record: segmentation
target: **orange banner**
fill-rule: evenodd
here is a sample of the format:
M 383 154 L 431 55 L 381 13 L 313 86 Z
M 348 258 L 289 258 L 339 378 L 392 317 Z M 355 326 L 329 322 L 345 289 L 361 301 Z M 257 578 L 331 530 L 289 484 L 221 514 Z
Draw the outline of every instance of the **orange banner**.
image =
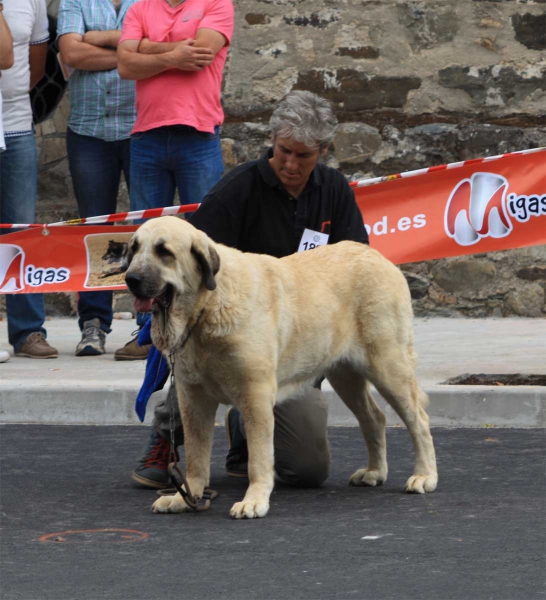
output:
M 370 235 L 370 243 L 396 264 L 546 244 L 546 151 L 528 154 L 508 155 L 491 161 L 483 160 L 477 164 L 447 165 L 419 175 L 355 188 L 355 195 Z M 22 293 L 121 290 L 125 288 L 124 276 L 120 269 L 124 246 L 137 226 L 61 226 L 30 229 L 0 236 L 0 293 Z
M 509 155 L 490 162 L 483 162 L 435 171 L 409 178 L 402 178 L 365 187 L 355 187 L 355 196 L 370 236 L 370 244 L 396 264 L 546 244 L 546 151 L 528 154 Z
M 125 245 L 138 226 L 63 226 L 38 229 L 30 229 L 0 236 L 0 293 L 37 293 L 112 290 L 125 290 L 124 274 L 120 268 Z

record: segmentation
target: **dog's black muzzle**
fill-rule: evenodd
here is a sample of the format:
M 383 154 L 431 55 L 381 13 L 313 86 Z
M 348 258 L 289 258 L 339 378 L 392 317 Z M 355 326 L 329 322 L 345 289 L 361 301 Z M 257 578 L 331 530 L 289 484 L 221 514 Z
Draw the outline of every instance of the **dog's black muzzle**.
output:
M 127 285 L 129 289 L 134 296 L 139 297 L 143 295 L 142 293 L 143 281 L 141 275 L 135 272 L 131 272 L 126 274 L 125 279 Z

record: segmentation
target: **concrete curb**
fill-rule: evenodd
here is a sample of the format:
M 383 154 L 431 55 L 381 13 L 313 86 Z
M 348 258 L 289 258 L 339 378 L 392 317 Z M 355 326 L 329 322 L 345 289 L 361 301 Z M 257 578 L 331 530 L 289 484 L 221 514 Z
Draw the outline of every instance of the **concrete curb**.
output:
M 65 386 L 47 389 L 38 384 L 28 384 L 22 389 L 4 389 L 0 395 L 0 423 L 66 424 L 71 425 L 140 425 L 139 421 L 134 411 L 135 389 L 129 386 L 109 387 L 94 385 Z M 515 388 L 491 386 L 438 386 L 424 387 L 430 398 L 428 412 L 432 426 L 457 427 L 483 427 L 488 425 L 502 427 L 546 427 L 546 388 L 535 386 L 522 386 Z M 329 404 L 329 426 L 357 426 L 356 419 L 327 383 L 323 389 Z M 399 417 L 375 391 L 375 397 L 386 415 L 388 426 L 399 426 L 403 424 Z M 151 423 L 154 404 L 166 393 L 163 391 L 154 395 L 148 407 L 146 424 Z M 217 422 L 222 424 L 225 406 L 218 409 Z
M 487 426 L 510 427 L 546 427 L 546 388 L 537 386 L 523 386 L 516 388 L 500 388 L 496 386 L 443 386 L 437 385 L 423 388 L 429 396 L 430 401 L 427 411 L 432 426 L 453 427 L 483 427 Z M 333 391 L 325 391 L 330 406 L 329 424 L 336 426 L 352 426 L 357 424 L 354 416 Z M 374 390 L 374 396 L 387 418 L 387 425 L 392 426 L 403 426 L 403 422 L 390 406 Z
M 544 374 L 546 366 L 546 319 L 452 319 L 437 318 L 414 320 L 416 350 L 418 355 L 417 380 L 430 397 L 428 412 L 433 426 L 462 427 L 546 427 L 546 387 L 532 386 L 476 386 L 444 385 L 439 382 L 467 373 L 511 374 Z M 139 421 L 134 411 L 134 402 L 144 376 L 144 361 L 121 363 L 113 360 L 113 351 L 131 339 L 135 326 L 134 321 L 117 320 L 107 340 L 105 355 L 85 358 L 74 357 L 74 350 L 81 336 L 74 319 L 53 319 L 47 322 L 48 336 L 59 350 L 59 358 L 54 361 L 36 361 L 15 357 L 0 366 L 0 423 L 80 424 L 85 425 L 138 425 Z M 356 420 L 326 381 L 323 388 L 330 405 L 329 424 L 336 426 L 356 426 Z M 390 426 L 400 425 L 400 418 L 380 399 Z M 1 341 L 7 339 L 6 322 L 0 320 L 0 350 L 10 348 Z M 164 391 L 151 397 L 146 423 L 150 423 L 153 415 L 153 405 Z M 221 407 L 216 420 L 222 424 L 225 408 Z

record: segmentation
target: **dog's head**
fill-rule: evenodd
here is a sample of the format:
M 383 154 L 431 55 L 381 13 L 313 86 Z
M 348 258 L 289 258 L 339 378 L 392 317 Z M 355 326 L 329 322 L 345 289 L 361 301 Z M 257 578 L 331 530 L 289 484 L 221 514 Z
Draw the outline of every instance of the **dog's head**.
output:
M 127 246 L 127 242 L 120 242 L 113 240 L 109 240 L 108 247 L 106 253 L 102 256 L 102 260 L 113 262 L 117 260 L 122 260 L 126 254 Z
M 161 329 L 164 343 L 173 343 L 174 330 L 182 334 L 186 323 L 192 316 L 200 295 L 216 289 L 216 276 L 220 267 L 220 259 L 210 238 L 185 221 L 175 217 L 162 217 L 145 222 L 128 242 L 126 281 L 128 287 L 135 297 L 135 309 L 140 312 L 147 312 L 151 310 L 154 316 L 155 334 Z M 169 349 L 158 340 L 156 345 L 161 344 L 163 349 Z

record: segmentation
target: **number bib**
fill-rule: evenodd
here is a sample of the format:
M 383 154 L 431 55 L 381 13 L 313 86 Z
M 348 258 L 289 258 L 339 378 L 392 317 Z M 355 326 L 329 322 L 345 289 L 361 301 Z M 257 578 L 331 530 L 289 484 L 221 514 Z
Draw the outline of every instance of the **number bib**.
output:
M 308 229 L 305 229 L 301 239 L 299 247 L 297 252 L 301 252 L 313 249 L 319 246 L 327 245 L 329 237 L 329 234 L 322 233 Z

